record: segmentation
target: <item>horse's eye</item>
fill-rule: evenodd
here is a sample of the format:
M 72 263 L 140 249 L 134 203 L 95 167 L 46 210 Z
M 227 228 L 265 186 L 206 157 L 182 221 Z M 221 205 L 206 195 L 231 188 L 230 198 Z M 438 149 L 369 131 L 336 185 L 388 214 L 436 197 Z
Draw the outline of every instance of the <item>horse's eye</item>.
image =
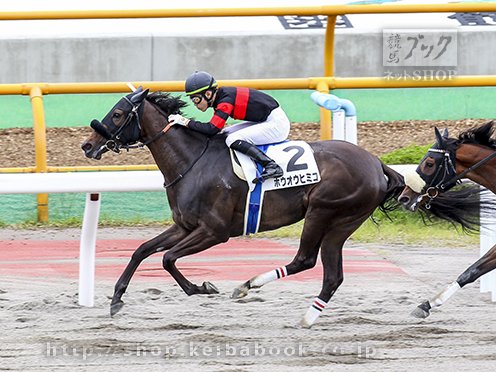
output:
M 425 165 L 427 168 L 431 168 L 434 167 L 435 164 L 432 162 L 426 162 Z
M 112 116 L 114 119 L 119 119 L 121 116 L 121 114 L 117 112 L 114 112 Z

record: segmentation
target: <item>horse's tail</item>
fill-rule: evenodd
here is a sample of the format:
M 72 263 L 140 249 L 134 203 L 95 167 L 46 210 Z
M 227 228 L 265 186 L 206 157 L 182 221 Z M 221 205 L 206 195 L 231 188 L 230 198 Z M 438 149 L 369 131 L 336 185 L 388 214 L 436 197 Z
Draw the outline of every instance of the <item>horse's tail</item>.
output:
M 381 162 L 382 169 L 385 176 L 387 180 L 387 185 L 386 194 L 383 200 L 379 206 L 379 209 L 387 215 L 387 212 L 394 210 L 400 207 L 400 204 L 397 200 L 402 191 L 405 186 L 405 184 L 403 176 L 388 166 Z
M 481 224 L 486 216 L 493 216 L 496 212 L 496 202 L 491 198 L 486 198 L 482 196 L 489 191 L 483 189 L 478 185 L 469 183 L 440 194 L 430 201 L 428 210 L 424 204 L 419 208 L 424 218 L 431 219 L 433 217 L 447 221 L 456 226 L 460 225 L 465 232 L 478 232 Z

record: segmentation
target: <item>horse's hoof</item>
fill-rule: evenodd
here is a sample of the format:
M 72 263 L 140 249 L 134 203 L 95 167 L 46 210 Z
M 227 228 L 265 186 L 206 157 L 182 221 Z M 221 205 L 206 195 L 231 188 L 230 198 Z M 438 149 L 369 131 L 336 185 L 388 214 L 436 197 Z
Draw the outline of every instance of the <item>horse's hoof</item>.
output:
M 313 324 L 309 324 L 305 319 L 306 318 L 302 318 L 298 324 L 297 324 L 296 328 L 302 328 L 309 329 L 311 328 Z
M 202 286 L 204 290 L 205 290 L 207 294 L 219 294 L 219 291 L 217 287 L 213 284 L 209 282 L 204 282 Z
M 249 289 L 246 286 L 242 285 L 242 286 L 235 288 L 231 296 L 232 299 L 237 299 L 242 298 L 247 296 L 248 292 Z
M 110 316 L 112 317 L 121 310 L 124 305 L 124 302 L 120 300 L 119 301 L 111 304 L 110 309 Z
M 430 311 L 429 310 L 425 305 L 425 303 L 423 303 L 415 308 L 411 313 L 411 316 L 422 319 L 426 318 L 430 315 Z

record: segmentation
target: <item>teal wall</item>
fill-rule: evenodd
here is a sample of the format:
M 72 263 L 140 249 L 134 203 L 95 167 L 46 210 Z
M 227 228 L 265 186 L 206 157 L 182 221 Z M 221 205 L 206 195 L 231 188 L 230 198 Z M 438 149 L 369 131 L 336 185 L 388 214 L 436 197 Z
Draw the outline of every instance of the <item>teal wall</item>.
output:
M 357 106 L 358 121 L 426 120 L 439 120 L 473 118 L 496 118 L 496 109 L 492 103 L 496 101 L 496 87 L 471 87 L 469 88 L 421 88 L 399 89 L 362 89 L 336 90 L 331 93 L 350 100 Z M 77 95 L 49 95 L 44 97 L 45 118 L 47 127 L 86 126 L 94 118 L 101 119 L 123 94 L 79 94 Z M 292 122 L 315 122 L 319 120 L 319 109 L 310 99 L 311 90 L 278 90 L 269 92 L 281 103 Z M 32 113 L 28 96 L 0 96 L 0 128 L 17 127 L 32 127 Z M 208 120 L 212 112 L 202 113 L 189 104 L 185 112 L 189 116 L 193 116 L 200 120 Z
M 102 193 L 101 200 L 100 220 L 127 222 L 144 222 L 165 221 L 171 219 L 171 213 L 168 206 L 167 198 L 165 192 L 128 192 Z M 14 194 L 10 195 L 0 195 L 0 224 L 35 223 L 37 219 L 36 195 Z M 86 197 L 84 193 L 49 194 L 49 221 L 61 221 L 82 220 Z
M 405 120 L 455 120 L 469 118 L 496 118 L 496 106 L 492 103 L 496 102 L 496 87 L 469 87 L 467 88 L 420 88 L 398 89 L 370 89 L 336 90 L 332 93 L 340 97 L 349 99 L 357 106 L 358 121 L 382 121 Z

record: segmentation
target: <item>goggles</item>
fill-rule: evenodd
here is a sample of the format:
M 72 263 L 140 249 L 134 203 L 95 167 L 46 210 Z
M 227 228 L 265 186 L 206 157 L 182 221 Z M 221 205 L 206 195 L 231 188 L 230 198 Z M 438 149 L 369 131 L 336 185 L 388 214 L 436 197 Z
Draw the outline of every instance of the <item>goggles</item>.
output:
M 202 101 L 203 97 L 198 95 L 194 95 L 196 96 L 191 96 L 190 98 L 192 102 L 196 105 L 197 105 Z

